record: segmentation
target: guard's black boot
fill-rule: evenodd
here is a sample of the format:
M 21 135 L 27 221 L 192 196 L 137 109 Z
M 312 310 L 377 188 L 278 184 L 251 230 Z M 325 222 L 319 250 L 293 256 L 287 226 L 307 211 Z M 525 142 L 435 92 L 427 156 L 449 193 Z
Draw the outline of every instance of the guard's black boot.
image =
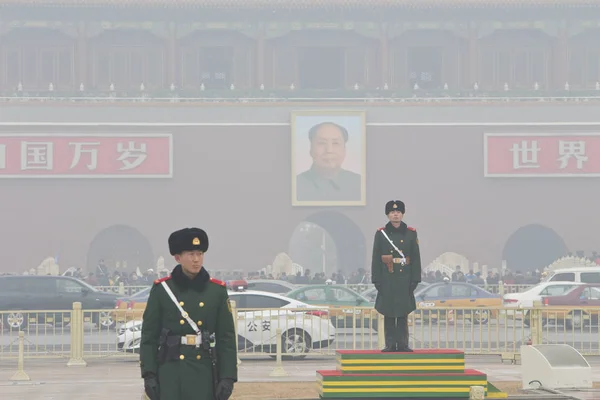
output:
M 397 346 L 397 352 L 414 352 L 409 346 L 409 336 L 408 323 L 407 318 L 397 318 L 397 331 L 398 335 Z
M 396 352 L 396 346 L 395 341 L 393 335 L 395 328 L 395 319 L 393 318 L 385 317 L 384 321 L 384 325 L 385 347 L 380 351 L 385 352 Z
M 386 339 L 386 343 L 389 343 L 380 351 L 383 352 L 396 352 L 396 346 L 392 343 L 391 343 L 387 340 Z

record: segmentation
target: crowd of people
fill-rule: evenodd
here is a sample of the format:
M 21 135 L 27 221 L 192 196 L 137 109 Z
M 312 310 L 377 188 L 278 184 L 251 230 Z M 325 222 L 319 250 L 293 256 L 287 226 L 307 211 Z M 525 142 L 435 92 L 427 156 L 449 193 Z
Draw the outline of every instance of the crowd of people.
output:
M 216 270 L 210 272 L 213 277 L 223 280 L 250 279 L 259 279 L 280 280 L 299 285 L 316 284 L 371 284 L 370 271 L 361 268 L 349 274 L 342 271 L 334 272 L 328 276 L 323 272 L 312 273 L 311 269 L 305 269 L 304 273 L 288 274 L 284 272 L 280 274 L 267 274 L 263 272 L 224 271 Z M 538 269 L 534 271 L 513 271 L 506 269 L 501 272 L 488 271 L 485 276 L 479 271 L 470 270 L 464 274 L 460 266 L 456 266 L 454 272 L 450 275 L 445 272 L 437 271 L 422 272 L 422 282 L 433 283 L 448 280 L 456 282 L 465 282 L 477 285 L 496 285 L 501 281 L 505 284 L 528 285 L 539 283 L 547 273 Z M 171 270 L 157 271 L 151 269 L 141 272 L 139 270 L 131 272 L 121 271 L 117 269 L 111 271 L 101 259 L 94 272 L 85 273 L 81 268 L 69 268 L 64 274 L 78 278 L 93 286 L 113 286 L 118 287 L 121 283 L 125 286 L 149 286 L 157 279 L 169 274 Z M 597 252 L 593 252 L 590 256 L 586 257 L 600 266 L 600 257 Z
M 505 284 L 521 284 L 526 285 L 539 283 L 542 278 L 542 274 L 539 270 L 527 272 L 504 270 L 502 274 L 490 271 L 483 277 L 481 272 L 475 272 L 471 269 L 467 273 L 463 273 L 460 266 L 456 266 L 455 271 L 449 276 L 446 272 L 436 271 L 423 272 L 421 281 L 429 283 L 442 282 L 446 279 L 456 282 L 465 282 L 477 285 L 496 285 L 501 281 Z M 327 283 L 338 284 L 371 284 L 371 273 L 362 268 L 349 274 L 345 274 L 341 271 L 333 273 L 328 277 L 324 273 L 320 272 L 313 274 L 308 268 L 303 274 L 299 272 L 294 275 L 288 275 L 284 273 L 276 275 L 260 273 L 252 273 L 245 277 L 239 277 L 239 279 L 245 278 L 250 279 L 265 279 L 286 281 L 290 283 L 303 285 L 310 284 L 323 284 Z

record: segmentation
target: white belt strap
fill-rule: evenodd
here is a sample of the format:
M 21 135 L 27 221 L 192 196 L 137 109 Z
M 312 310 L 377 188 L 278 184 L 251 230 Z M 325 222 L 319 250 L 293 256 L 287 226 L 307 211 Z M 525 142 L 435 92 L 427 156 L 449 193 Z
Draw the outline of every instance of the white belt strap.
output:
M 390 238 L 389 238 L 384 229 L 381 229 L 381 232 L 388 241 L 393 247 L 400 255 L 402 260 L 401 264 L 404 265 L 406 264 L 406 258 L 401 250 L 400 251 L 397 247 Z
M 187 312 L 183 309 L 179 303 L 179 302 L 165 281 L 162 281 L 161 284 L 169 296 L 180 312 L 183 318 L 185 319 L 195 332 L 198 336 L 201 332 L 197 325 L 189 316 Z

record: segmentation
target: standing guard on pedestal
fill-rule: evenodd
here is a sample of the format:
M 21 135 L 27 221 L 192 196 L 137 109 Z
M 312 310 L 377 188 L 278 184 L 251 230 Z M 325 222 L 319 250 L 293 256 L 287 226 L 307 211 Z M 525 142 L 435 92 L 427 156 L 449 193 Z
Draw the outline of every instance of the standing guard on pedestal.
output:
M 382 352 L 412 352 L 409 346 L 408 315 L 416 309 L 414 291 L 421 280 L 421 263 L 418 236 L 415 229 L 406 225 L 402 220 L 405 212 L 405 204 L 401 201 L 396 200 L 386 203 L 385 212 L 390 222 L 376 232 L 374 239 L 372 262 L 372 280 L 378 292 L 375 305 L 375 309 L 384 316 L 384 323 L 385 347 Z

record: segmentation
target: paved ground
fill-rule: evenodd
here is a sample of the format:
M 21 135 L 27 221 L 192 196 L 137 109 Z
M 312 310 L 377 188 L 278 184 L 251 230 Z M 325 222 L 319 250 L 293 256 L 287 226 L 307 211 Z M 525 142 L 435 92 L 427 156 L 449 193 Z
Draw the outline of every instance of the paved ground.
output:
M 90 360 L 88 367 L 66 367 L 66 360 L 27 360 L 25 366 L 25 371 L 30 377 L 31 381 L 16 383 L 9 380 L 16 370 L 16 364 L 13 360 L 0 363 L 0 399 L 23 400 L 71 400 L 84 398 L 90 400 L 119 399 L 141 399 L 142 381 L 139 377 L 138 360 L 121 361 L 108 359 Z M 309 359 L 302 361 L 284 362 L 283 366 L 288 376 L 282 377 L 269 377 L 276 363 L 270 360 L 244 360 L 239 367 L 241 383 L 236 387 L 235 400 L 264 400 L 272 398 L 282 398 L 284 392 L 288 398 L 306 398 L 316 393 L 314 382 L 316 369 L 335 369 L 335 359 Z M 500 382 L 520 381 L 520 365 L 502 364 L 498 357 L 481 356 L 479 357 L 467 357 L 467 367 L 487 373 L 491 382 Z M 594 368 L 594 381 L 600 382 L 600 357 L 592 357 L 588 359 Z M 576 394 L 579 398 L 600 399 L 600 392 L 587 392 L 586 397 L 581 393 Z M 289 382 L 279 385 L 273 382 Z M 286 388 L 281 391 L 277 388 Z

